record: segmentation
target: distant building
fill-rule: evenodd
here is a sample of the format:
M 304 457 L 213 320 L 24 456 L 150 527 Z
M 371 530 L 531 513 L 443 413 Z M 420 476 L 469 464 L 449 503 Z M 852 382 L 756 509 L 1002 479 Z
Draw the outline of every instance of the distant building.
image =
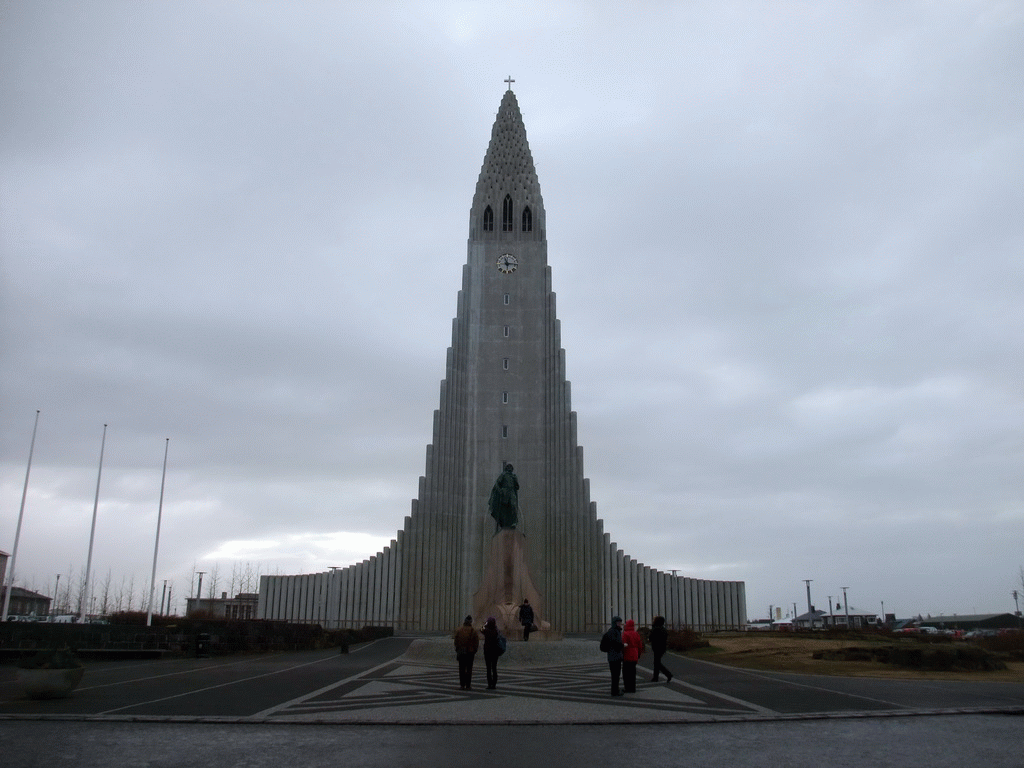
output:
M 1016 629 L 1021 627 L 1021 619 L 1011 613 L 993 614 L 956 615 L 948 616 L 932 616 L 920 619 L 915 622 L 918 626 L 930 626 L 939 629 L 971 630 L 980 629 Z
M 41 617 L 49 615 L 51 598 L 35 592 L 14 586 L 11 590 L 10 601 L 8 607 L 8 617 L 33 616 Z M 7 569 L 10 556 L 8 552 L 0 551 L 0 612 L 6 599 L 7 585 Z
M 222 592 L 221 598 L 187 598 L 186 605 L 186 617 L 200 614 L 211 617 L 232 620 L 244 620 L 255 619 L 259 597 L 258 593 L 239 593 L 233 598 L 228 598 L 226 592 Z
M 8 610 L 9 618 L 25 616 L 44 617 L 49 614 L 51 598 L 41 594 L 15 586 L 11 588 L 11 595 Z M 6 598 L 7 587 L 3 585 L 0 589 L 0 607 Z
M 848 629 L 875 628 L 883 626 L 877 614 L 872 612 L 859 610 L 852 607 L 845 609 L 840 607 L 831 612 L 824 610 L 816 610 L 797 616 L 794 622 L 797 629 Z

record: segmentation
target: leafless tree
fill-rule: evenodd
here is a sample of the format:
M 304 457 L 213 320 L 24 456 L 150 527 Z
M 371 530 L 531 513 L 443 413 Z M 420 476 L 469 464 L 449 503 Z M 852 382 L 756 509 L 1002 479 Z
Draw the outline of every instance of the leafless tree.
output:
M 262 564 L 258 563 L 254 566 L 251 561 L 247 561 L 240 582 L 239 592 L 252 593 L 257 592 L 262 571 Z
M 100 613 L 105 615 L 110 613 L 110 601 L 111 583 L 112 577 L 111 572 L 109 569 L 104 580 L 101 585 L 100 592 Z
M 84 567 L 83 567 L 78 578 L 76 583 L 74 603 L 77 607 L 75 612 L 81 614 L 89 608 L 84 604 L 87 598 L 88 586 Z
M 74 590 L 75 570 L 73 564 L 69 564 L 66 573 L 66 577 L 63 581 L 63 585 L 58 584 L 58 589 L 55 598 L 57 605 L 55 612 L 67 614 L 71 612 L 72 594 Z
M 211 567 L 208 573 L 208 588 L 206 598 L 216 598 L 220 580 L 219 567 L 219 563 L 214 563 Z
M 132 612 L 136 596 L 135 593 L 136 588 L 135 583 L 135 574 L 130 574 L 127 591 L 127 611 Z
M 125 598 L 125 578 L 123 574 L 114 596 L 114 605 L 115 611 L 119 613 L 124 610 Z
M 251 585 L 253 577 L 253 567 L 251 562 L 247 561 L 241 569 L 239 581 L 239 593 L 247 593 L 251 591 Z
M 237 561 L 233 561 L 230 582 L 229 595 L 233 597 L 242 591 L 240 582 L 241 580 L 241 564 Z

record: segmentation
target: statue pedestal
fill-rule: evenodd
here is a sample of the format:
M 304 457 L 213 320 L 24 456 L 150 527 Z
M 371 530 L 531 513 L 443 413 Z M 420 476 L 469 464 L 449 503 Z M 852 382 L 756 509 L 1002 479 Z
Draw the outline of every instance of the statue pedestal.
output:
M 561 633 L 552 632 L 549 622 L 542 620 L 542 598 L 535 588 L 528 572 L 526 540 L 524 535 L 515 529 L 500 529 L 492 539 L 490 551 L 484 570 L 482 584 L 473 597 L 473 611 L 474 623 L 479 626 L 490 616 L 495 617 L 499 630 L 511 641 L 522 640 L 524 630 L 518 620 L 518 608 L 524 599 L 528 599 L 534 611 L 534 622 L 539 630 L 531 633 L 530 641 L 562 640 Z

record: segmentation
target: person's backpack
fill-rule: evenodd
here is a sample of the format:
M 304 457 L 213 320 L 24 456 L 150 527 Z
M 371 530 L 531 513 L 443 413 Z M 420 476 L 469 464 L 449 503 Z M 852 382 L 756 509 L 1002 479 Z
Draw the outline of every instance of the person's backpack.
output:
M 507 640 L 505 636 L 499 632 L 497 636 L 498 654 L 499 656 L 505 653 L 507 649 Z
M 600 642 L 600 651 L 606 653 L 611 651 L 610 643 L 607 632 L 602 635 Z

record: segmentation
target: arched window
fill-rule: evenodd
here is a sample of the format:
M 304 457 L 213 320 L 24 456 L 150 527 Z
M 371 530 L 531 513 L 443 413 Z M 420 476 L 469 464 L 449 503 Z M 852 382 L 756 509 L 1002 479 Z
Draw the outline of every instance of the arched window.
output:
M 513 205 L 510 195 L 506 195 L 503 202 L 502 231 L 509 232 L 513 231 Z
M 522 232 L 532 232 L 532 213 L 530 207 L 524 207 L 522 214 Z
M 490 206 L 487 206 L 483 214 L 483 231 L 493 231 L 494 227 L 493 212 Z

